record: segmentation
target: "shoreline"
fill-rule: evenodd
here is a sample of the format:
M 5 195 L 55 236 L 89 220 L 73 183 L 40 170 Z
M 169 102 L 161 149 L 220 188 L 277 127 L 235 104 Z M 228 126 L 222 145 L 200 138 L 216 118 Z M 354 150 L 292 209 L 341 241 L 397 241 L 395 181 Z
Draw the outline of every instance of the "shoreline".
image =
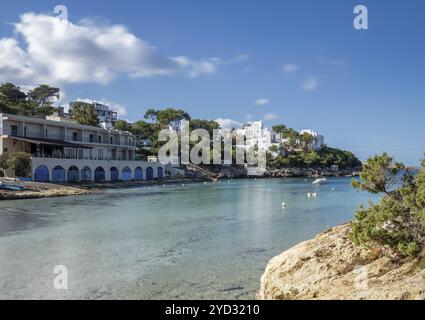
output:
M 182 178 L 180 179 L 169 179 L 146 181 L 125 181 L 94 183 L 87 183 L 57 184 L 51 183 L 31 182 L 8 180 L 0 179 L 2 181 L 6 184 L 26 188 L 22 191 L 0 190 L 0 201 L 33 199 L 72 196 L 94 194 L 106 189 L 123 189 L 142 186 L 152 186 L 164 184 L 185 183 L 197 183 L 206 181 L 207 180 Z
M 259 179 L 303 178 L 332 177 L 354 177 L 358 175 L 356 170 L 339 171 L 335 172 L 324 171 L 317 175 L 317 170 L 313 169 L 305 169 L 292 168 L 288 169 L 282 169 L 267 172 L 261 176 L 249 176 L 245 174 L 232 175 L 228 172 L 223 175 L 219 174 L 214 178 L 204 176 L 206 175 L 181 178 L 168 179 L 145 181 L 147 180 L 137 181 L 124 181 L 93 183 L 87 183 L 83 182 L 75 183 L 56 184 L 52 183 L 30 182 L 1 179 L 4 183 L 25 188 L 25 190 L 17 191 L 0 190 L 0 200 L 20 200 L 72 196 L 93 194 L 106 189 L 124 189 L 134 187 L 152 186 L 164 184 L 166 185 L 178 183 L 197 183 L 210 182 L 215 183 L 221 180 L 230 179 L 240 180 Z

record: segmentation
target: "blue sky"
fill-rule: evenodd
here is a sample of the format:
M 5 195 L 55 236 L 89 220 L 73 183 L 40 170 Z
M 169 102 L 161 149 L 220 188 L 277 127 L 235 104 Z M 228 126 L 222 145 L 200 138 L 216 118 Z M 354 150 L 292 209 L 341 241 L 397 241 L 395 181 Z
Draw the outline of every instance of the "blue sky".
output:
M 408 164 L 417 164 L 424 152 L 425 88 L 425 1 L 353 1 L 347 0 L 299 1 L 242 1 L 238 0 L 194 1 L 125 1 L 116 1 L 61 1 L 68 8 L 70 24 L 96 30 L 97 41 L 95 45 L 83 35 L 85 29 L 77 29 L 73 35 L 82 44 L 77 46 L 71 41 L 56 43 L 41 17 L 53 15 L 53 8 L 59 3 L 55 1 L 3 1 L 0 15 L 0 46 L 6 54 L 0 53 L 0 81 L 11 81 L 24 85 L 50 81 L 52 85 L 59 85 L 64 91 L 63 103 L 76 98 L 85 98 L 109 101 L 121 106 L 124 119 L 135 120 L 141 118 L 147 108 L 179 107 L 187 110 L 193 117 L 230 119 L 239 122 L 264 119 L 267 127 L 281 122 L 298 129 L 313 128 L 324 134 L 328 145 L 351 150 L 362 159 L 385 150 Z M 369 12 L 369 30 L 358 31 L 353 28 L 353 9 L 358 3 L 367 5 Z M 54 57 L 61 57 L 61 64 L 48 68 Z M 114 39 L 114 25 L 124 26 Z M 17 49 L 22 50 L 20 59 L 12 59 Z M 34 13 L 22 20 L 23 13 Z M 121 65 L 130 55 L 135 58 Z M 66 58 L 77 64 L 67 64 Z M 119 35 L 134 36 L 136 40 Z M 79 63 L 87 55 L 86 63 Z M 94 62 L 99 61 L 100 70 Z

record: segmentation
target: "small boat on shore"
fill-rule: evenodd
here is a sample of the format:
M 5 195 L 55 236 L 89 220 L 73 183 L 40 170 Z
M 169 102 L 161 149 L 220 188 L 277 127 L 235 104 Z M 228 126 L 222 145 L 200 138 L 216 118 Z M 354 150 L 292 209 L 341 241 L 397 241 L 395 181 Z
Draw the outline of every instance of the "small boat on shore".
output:
M 10 184 L 5 184 L 4 182 L 0 182 L 0 190 L 13 191 L 22 191 L 26 189 L 23 187 Z
M 327 182 L 327 179 L 325 178 L 321 178 L 317 179 L 311 183 L 314 185 L 319 184 L 317 185 L 323 184 Z

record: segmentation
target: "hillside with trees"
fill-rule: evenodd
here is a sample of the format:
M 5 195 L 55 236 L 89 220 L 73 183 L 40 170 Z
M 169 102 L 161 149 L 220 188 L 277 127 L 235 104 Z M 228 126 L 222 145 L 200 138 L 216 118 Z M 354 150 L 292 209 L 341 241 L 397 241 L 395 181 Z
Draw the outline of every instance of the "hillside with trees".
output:
M 47 85 L 40 85 L 31 90 L 26 93 L 19 87 L 11 83 L 0 84 L 0 113 L 6 113 L 26 116 L 43 117 L 53 114 L 55 110 L 53 104 L 59 97 L 59 88 L 51 87 Z
M 273 126 L 273 131 L 280 135 L 282 139 L 282 143 L 280 147 L 272 146 L 267 154 L 268 160 L 268 167 L 272 169 L 289 168 L 304 168 L 308 167 L 323 168 L 328 168 L 332 166 L 336 166 L 340 169 L 361 167 L 361 162 L 352 152 L 330 147 L 323 145 L 316 149 L 314 148 L 315 138 L 311 135 L 307 133 L 300 133 L 294 129 L 290 128 L 283 124 Z

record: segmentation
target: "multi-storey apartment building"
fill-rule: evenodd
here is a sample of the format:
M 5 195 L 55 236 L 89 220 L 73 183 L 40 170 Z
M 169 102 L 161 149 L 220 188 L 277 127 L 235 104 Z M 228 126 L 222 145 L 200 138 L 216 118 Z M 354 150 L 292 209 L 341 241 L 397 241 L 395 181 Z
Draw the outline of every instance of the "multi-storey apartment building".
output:
M 70 182 L 77 181 L 101 181 L 163 178 L 166 169 L 162 164 L 143 161 L 135 161 L 136 155 L 135 137 L 131 133 L 94 126 L 81 125 L 71 120 L 60 117 L 49 117 L 45 119 L 0 113 L 0 156 L 4 156 L 21 151 L 32 155 L 32 178 L 36 181 Z
M 237 129 L 237 134 L 246 136 L 246 143 L 247 147 L 251 147 L 258 146 L 259 150 L 269 151 L 269 148 L 273 145 L 278 146 L 280 137 L 275 133 L 271 129 L 265 128 L 262 121 L 253 121 L 247 123 L 243 125 L 242 129 Z

